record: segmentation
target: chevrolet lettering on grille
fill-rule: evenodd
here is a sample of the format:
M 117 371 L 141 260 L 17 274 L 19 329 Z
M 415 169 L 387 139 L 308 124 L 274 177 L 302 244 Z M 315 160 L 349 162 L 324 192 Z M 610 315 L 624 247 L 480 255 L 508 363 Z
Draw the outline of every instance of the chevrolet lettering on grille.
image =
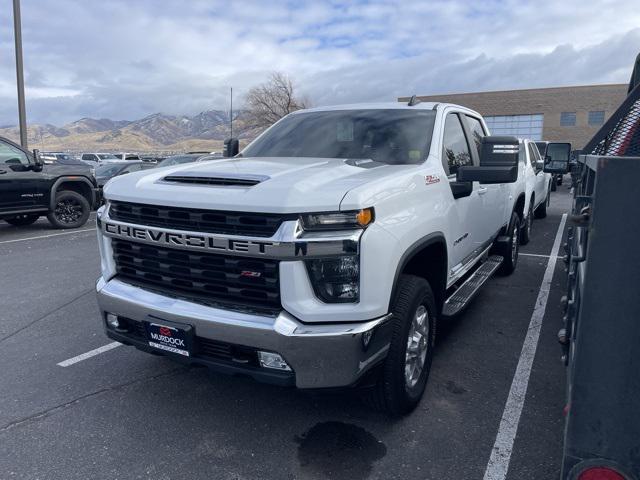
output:
M 224 252 L 253 255 L 269 255 L 271 247 L 278 245 L 272 242 L 223 238 L 200 234 L 169 232 L 154 229 L 103 222 L 103 230 L 107 235 L 141 241 L 147 243 L 159 244 L 169 246 Z

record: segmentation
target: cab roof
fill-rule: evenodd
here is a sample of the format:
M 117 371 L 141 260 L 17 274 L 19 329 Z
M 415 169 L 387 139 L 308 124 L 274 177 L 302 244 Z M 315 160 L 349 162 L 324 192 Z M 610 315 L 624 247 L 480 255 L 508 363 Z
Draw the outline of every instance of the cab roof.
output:
M 407 102 L 376 102 L 374 103 L 361 103 L 338 105 L 316 107 L 297 111 L 292 114 L 298 113 L 317 112 L 344 110 L 378 110 L 382 109 L 397 110 L 433 110 L 435 106 L 439 109 L 448 107 L 452 107 L 477 114 L 478 113 L 466 107 L 457 104 L 434 102 L 421 102 L 410 107 Z

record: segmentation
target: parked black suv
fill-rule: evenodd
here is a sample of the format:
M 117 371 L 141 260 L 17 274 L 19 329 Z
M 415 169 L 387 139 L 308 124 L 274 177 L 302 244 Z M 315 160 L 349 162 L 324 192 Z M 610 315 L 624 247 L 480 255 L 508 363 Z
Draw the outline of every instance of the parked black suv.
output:
M 17 226 L 31 225 L 41 216 L 46 215 L 51 224 L 58 228 L 76 228 L 85 224 L 93 207 L 97 202 L 97 185 L 91 168 L 85 164 L 64 162 L 44 165 L 36 150 L 32 153 L 6 138 L 0 137 L 0 219 Z

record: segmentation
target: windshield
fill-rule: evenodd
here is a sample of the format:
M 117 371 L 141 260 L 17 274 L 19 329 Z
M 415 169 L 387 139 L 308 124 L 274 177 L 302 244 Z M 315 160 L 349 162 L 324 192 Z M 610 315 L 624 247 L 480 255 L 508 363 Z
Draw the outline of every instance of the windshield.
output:
M 104 177 L 108 177 L 113 176 L 119 172 L 123 167 L 122 165 L 115 164 L 117 165 L 106 165 L 97 167 L 95 172 L 96 176 Z
M 285 117 L 252 143 L 243 151 L 242 156 L 249 157 L 302 157 L 370 159 L 389 164 L 410 164 L 421 163 L 428 155 L 436 112 L 429 110 L 381 109 L 379 110 L 346 110 L 300 113 Z
M 117 159 L 117 157 L 115 155 L 111 154 L 98 154 L 98 157 L 103 160 L 108 159 Z
M 162 161 L 158 163 L 158 167 L 163 167 L 180 164 L 192 162 L 196 161 L 199 156 L 191 155 L 178 155 L 176 156 L 169 157 Z

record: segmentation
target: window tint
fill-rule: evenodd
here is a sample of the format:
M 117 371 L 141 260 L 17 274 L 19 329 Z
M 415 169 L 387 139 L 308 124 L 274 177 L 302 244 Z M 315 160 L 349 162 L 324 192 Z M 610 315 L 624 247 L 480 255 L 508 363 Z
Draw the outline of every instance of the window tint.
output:
M 472 137 L 478 151 L 478 157 L 480 156 L 481 150 L 482 138 L 487 135 L 481 123 L 477 118 L 466 116 L 468 125 L 472 135 Z
M 604 122 L 605 111 L 589 111 L 588 118 L 588 124 L 594 126 L 602 125 Z
M 20 164 L 27 165 L 29 162 L 26 154 L 21 150 L 7 143 L 0 141 L 0 163 L 11 164 Z
M 562 126 L 575 126 L 576 124 L 576 112 L 563 112 L 561 113 L 560 124 Z
M 454 114 L 449 114 L 446 119 L 444 131 L 443 150 L 443 157 L 447 162 L 449 169 L 449 175 L 457 174 L 458 166 L 471 165 L 472 163 L 469 147 L 459 117 Z

